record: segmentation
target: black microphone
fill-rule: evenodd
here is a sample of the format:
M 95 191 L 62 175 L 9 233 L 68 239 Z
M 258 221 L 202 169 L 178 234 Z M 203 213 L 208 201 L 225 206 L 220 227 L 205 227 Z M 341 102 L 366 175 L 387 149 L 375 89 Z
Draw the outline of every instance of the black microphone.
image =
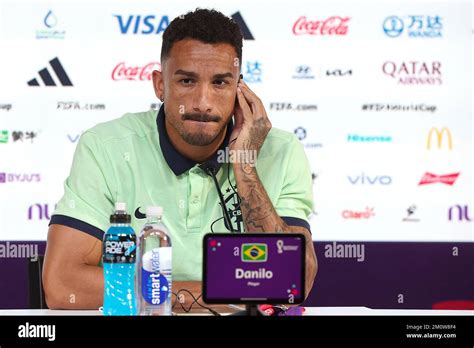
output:
M 232 233 L 236 232 L 233 228 L 230 217 L 229 212 L 226 207 L 224 199 L 221 190 L 217 181 L 216 174 L 218 170 L 216 167 L 215 163 L 209 162 L 205 162 L 199 165 L 199 167 L 207 174 L 212 177 L 217 191 L 220 202 L 222 206 L 224 218 L 227 225 Z

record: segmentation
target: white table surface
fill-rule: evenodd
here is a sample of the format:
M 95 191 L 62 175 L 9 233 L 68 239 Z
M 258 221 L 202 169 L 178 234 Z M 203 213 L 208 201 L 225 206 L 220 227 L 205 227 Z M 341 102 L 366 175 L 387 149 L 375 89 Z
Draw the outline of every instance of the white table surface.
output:
M 369 316 L 375 315 L 390 316 L 404 315 L 407 316 L 415 315 L 430 316 L 442 315 L 457 316 L 474 315 L 474 310 L 422 310 L 400 309 L 372 309 L 365 307 L 307 307 L 304 315 L 325 316 L 337 315 L 348 316 L 354 315 Z M 0 310 L 0 315 L 3 316 L 84 316 L 92 316 L 103 315 L 99 310 L 60 310 L 22 309 L 20 310 Z M 192 315 L 190 314 L 180 314 L 183 315 Z M 221 313 L 225 315 L 227 313 Z

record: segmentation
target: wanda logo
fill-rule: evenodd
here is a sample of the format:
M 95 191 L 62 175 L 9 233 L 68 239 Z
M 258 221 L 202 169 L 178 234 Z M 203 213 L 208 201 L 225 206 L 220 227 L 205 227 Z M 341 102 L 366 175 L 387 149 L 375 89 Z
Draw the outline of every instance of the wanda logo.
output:
M 115 81 L 121 81 L 125 80 L 132 81 L 147 81 L 151 80 L 153 70 L 161 70 L 161 65 L 157 62 L 152 62 L 147 64 L 143 66 L 128 66 L 123 62 L 121 62 L 113 69 L 112 74 L 112 79 Z
M 296 35 L 302 35 L 306 34 L 311 35 L 346 35 L 348 30 L 348 26 L 347 24 L 351 17 L 332 16 L 324 20 L 308 20 L 306 16 L 302 16 L 293 24 L 293 33 Z

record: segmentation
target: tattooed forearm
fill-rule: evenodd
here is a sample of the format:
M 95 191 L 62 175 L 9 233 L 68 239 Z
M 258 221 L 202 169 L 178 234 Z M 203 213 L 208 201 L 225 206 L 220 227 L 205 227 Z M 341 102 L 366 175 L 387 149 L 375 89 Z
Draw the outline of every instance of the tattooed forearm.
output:
M 285 224 L 277 214 L 259 178 L 255 168 L 247 164 L 243 163 L 238 167 L 237 171 L 241 170 L 241 173 L 235 173 L 238 190 L 241 201 L 241 208 L 246 231 L 251 232 L 256 232 L 273 231 L 283 232 L 285 228 Z
M 278 215 L 263 186 L 258 176 L 256 169 L 245 164 L 234 165 L 234 171 L 239 194 L 241 200 L 240 204 L 245 226 L 246 232 L 296 232 L 304 234 L 306 238 L 306 275 L 305 283 L 306 297 L 312 288 L 317 271 L 317 261 L 310 232 L 305 227 L 288 226 Z

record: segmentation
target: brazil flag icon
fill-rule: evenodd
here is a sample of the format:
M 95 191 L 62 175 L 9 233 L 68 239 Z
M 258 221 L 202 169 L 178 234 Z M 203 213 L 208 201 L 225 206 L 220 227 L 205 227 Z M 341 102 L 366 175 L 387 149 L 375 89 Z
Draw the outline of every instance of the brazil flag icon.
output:
M 263 243 L 243 243 L 241 247 L 241 260 L 244 262 L 267 262 L 267 244 Z

